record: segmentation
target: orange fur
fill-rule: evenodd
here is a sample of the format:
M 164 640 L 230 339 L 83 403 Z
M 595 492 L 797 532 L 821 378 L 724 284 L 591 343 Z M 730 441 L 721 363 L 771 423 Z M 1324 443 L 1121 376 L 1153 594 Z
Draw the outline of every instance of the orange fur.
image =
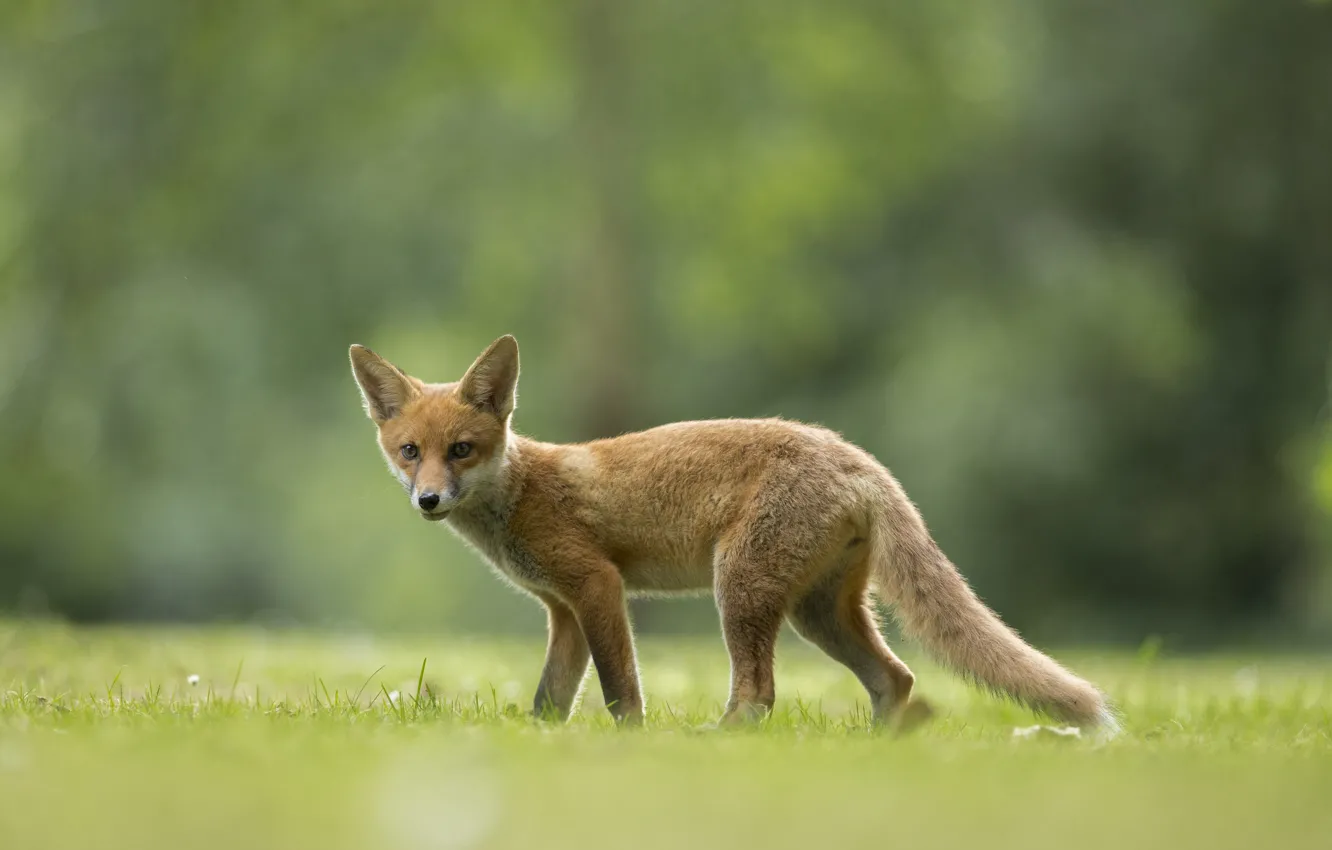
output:
M 872 614 L 870 593 L 892 603 L 904 627 L 945 663 L 981 683 L 1063 720 L 1113 729 L 1114 721 L 1100 692 L 1025 643 L 979 600 L 931 538 L 919 514 L 890 473 L 871 456 L 827 429 L 781 420 L 724 420 L 678 423 L 585 444 L 552 445 L 510 432 L 518 377 L 518 344 L 508 335 L 491 344 L 457 384 L 429 384 L 408 376 L 366 348 L 352 346 L 353 370 L 391 469 L 420 505 L 420 494 L 442 494 L 439 506 L 423 515 L 446 521 L 512 583 L 537 597 L 547 608 L 550 637 L 534 712 L 568 717 L 590 657 L 612 714 L 623 722 L 640 722 L 644 710 L 625 598 L 629 595 L 713 591 L 733 669 L 725 722 L 761 715 L 774 704 L 773 649 L 782 621 L 855 673 L 870 695 L 876 720 L 898 723 L 927 714 L 924 704 L 910 699 L 915 677 L 885 644 Z M 471 449 L 464 459 L 449 454 L 461 442 Z M 409 459 L 401 449 L 410 442 L 420 453 Z

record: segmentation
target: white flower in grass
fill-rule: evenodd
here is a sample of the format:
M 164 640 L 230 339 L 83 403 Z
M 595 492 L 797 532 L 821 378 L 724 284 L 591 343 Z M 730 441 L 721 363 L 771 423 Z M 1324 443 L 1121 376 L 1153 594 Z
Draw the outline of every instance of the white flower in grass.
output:
M 1234 675 L 1234 683 L 1236 691 L 1245 698 L 1251 698 L 1256 695 L 1259 685 L 1259 674 L 1256 666 L 1247 666 L 1237 671 Z
M 200 681 L 200 676 L 197 674 L 190 674 L 187 678 L 188 684 L 192 686 L 197 686 Z
M 388 695 L 390 703 L 396 706 L 399 702 L 400 696 L 400 692 L 397 690 L 393 690 Z
M 1077 727 L 1058 727 L 1042 725 L 1026 727 L 1018 727 L 1013 730 L 1013 738 L 1044 738 L 1063 739 L 1081 738 L 1081 730 Z

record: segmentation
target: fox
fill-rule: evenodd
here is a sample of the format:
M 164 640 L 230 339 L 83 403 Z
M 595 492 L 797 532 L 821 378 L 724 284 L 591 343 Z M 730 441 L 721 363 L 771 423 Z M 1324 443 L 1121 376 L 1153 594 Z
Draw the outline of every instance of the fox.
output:
M 675 423 L 575 445 L 545 443 L 516 433 L 511 426 L 517 402 L 520 351 L 513 335 L 496 339 L 455 382 L 432 383 L 413 377 L 363 345 L 350 346 L 352 371 L 385 461 L 423 520 L 446 523 L 503 578 L 544 605 L 548 632 L 545 659 L 531 707 L 533 715 L 565 722 L 576 704 L 590 661 L 599 680 L 606 707 L 619 725 L 642 725 L 645 709 L 627 600 L 636 596 L 712 593 L 730 663 L 730 689 L 719 726 L 760 720 L 774 709 L 774 648 L 783 623 L 855 675 L 869 697 L 873 724 L 901 729 L 921 723 L 933 714 L 929 702 L 912 695 L 916 676 L 883 639 L 874 601 L 888 604 L 902 628 L 944 666 L 986 688 L 1058 720 L 1113 735 L 1118 718 L 1100 691 L 1024 641 L 982 602 L 935 541 L 897 479 L 870 454 L 827 428 L 781 419 L 723 419 Z

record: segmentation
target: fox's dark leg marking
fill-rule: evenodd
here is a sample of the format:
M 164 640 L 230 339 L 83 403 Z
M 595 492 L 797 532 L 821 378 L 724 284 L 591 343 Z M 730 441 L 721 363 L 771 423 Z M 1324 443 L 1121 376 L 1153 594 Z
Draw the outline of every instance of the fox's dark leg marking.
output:
M 533 711 L 538 716 L 564 721 L 569 717 L 587 669 L 591 653 L 573 610 L 553 595 L 539 594 L 548 611 L 548 644 L 545 663 L 534 700 Z
M 858 678 L 870 696 L 875 722 L 888 721 L 897 710 L 907 704 L 915 679 L 908 667 L 889 648 L 880 633 L 867 599 L 868 547 L 859 544 L 840 556 L 834 566 L 796 601 L 789 614 L 791 624 L 801 636 L 850 669 Z

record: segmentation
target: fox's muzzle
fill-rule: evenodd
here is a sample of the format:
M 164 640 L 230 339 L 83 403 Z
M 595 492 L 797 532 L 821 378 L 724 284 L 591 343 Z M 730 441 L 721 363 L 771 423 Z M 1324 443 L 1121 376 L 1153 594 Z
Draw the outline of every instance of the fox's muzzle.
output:
M 455 482 L 437 490 L 430 487 L 413 487 L 411 498 L 413 504 L 421 513 L 424 518 L 435 521 L 445 518 L 459 502 L 460 489 Z

